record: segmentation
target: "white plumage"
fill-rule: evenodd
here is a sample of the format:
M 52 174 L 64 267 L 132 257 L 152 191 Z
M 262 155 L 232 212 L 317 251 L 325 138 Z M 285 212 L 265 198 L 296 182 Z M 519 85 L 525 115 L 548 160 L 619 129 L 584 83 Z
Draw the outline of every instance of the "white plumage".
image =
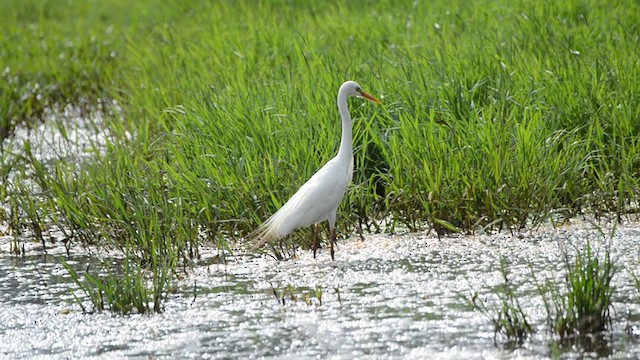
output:
M 353 81 L 346 81 L 339 89 L 337 103 L 342 122 L 342 135 L 340 147 L 338 154 L 320 169 L 274 214 L 262 224 L 258 228 L 251 236 L 256 242 L 254 249 L 260 248 L 267 243 L 281 238 L 289 234 L 298 228 L 316 224 L 314 244 L 314 258 L 317 250 L 317 224 L 327 220 L 329 224 L 331 252 L 332 259 L 334 259 L 335 226 L 337 211 L 351 179 L 353 171 L 352 122 L 347 105 L 347 97 L 352 96 L 365 98 L 378 103 L 381 102 L 371 95 L 363 91 L 359 85 Z

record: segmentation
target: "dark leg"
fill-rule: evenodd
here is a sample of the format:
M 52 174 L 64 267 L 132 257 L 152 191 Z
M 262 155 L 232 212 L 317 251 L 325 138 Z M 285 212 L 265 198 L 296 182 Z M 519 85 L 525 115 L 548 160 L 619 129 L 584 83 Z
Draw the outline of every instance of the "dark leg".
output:
M 313 250 L 313 254 L 314 260 L 316 257 L 316 252 L 318 248 L 319 244 L 318 233 L 318 226 L 317 222 L 314 226 L 314 235 Z
M 330 229 L 330 240 L 329 238 L 330 244 L 330 248 L 331 258 L 333 262 L 335 260 L 334 255 L 334 244 L 336 240 L 335 229 L 331 228 L 333 229 Z

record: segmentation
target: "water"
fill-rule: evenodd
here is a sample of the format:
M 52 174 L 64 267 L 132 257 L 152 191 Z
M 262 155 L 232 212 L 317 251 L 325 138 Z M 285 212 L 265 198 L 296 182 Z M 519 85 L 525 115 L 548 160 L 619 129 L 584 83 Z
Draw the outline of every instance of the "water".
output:
M 9 238 L 0 236 L 0 357 L 13 358 L 283 358 L 287 359 L 328 358 L 342 359 L 363 358 L 441 359 L 545 358 L 558 354 L 565 358 L 597 357 L 640 358 L 640 296 L 631 276 L 631 271 L 638 273 L 640 224 L 632 223 L 619 228 L 613 242 L 613 259 L 620 268 L 614 279 L 615 289 L 613 330 L 589 343 L 562 346 L 553 341 L 545 326 L 546 312 L 532 280 L 531 271 L 540 279 L 562 279 L 563 273 L 559 246 L 582 246 L 588 237 L 597 249 L 605 242 L 588 224 L 577 224 L 557 229 L 543 229 L 517 236 L 504 234 L 436 239 L 426 234 L 374 235 L 339 243 L 335 262 L 324 251 L 314 260 L 310 252 L 301 251 L 295 260 L 278 262 L 266 256 L 238 255 L 226 264 L 208 264 L 216 252 L 204 250 L 205 258 L 177 283 L 178 291 L 169 296 L 164 313 L 153 315 L 114 316 L 107 313 L 83 314 L 68 290 L 74 287 L 56 255 L 42 256 L 34 243 L 25 257 L 8 256 Z M 510 259 L 510 280 L 518 285 L 518 299 L 538 333 L 519 347 L 494 341 L 493 326 L 485 316 L 469 307 L 467 300 L 474 291 L 492 307 L 498 304 L 492 289 L 503 281 L 498 269 L 501 254 Z M 90 261 L 87 254 L 72 251 L 71 261 L 81 265 Z M 624 331 L 629 324 L 631 334 Z
M 111 131 L 104 126 L 105 113 L 113 116 L 114 112 L 120 112 L 117 102 L 109 102 L 103 106 L 103 101 L 99 100 L 97 108 L 93 109 L 91 117 L 86 117 L 80 108 L 68 104 L 61 109 L 46 109 L 44 117 L 47 121 L 37 122 L 28 127 L 21 125 L 14 129 L 14 133 L 0 145 L 0 150 L 22 155 L 27 143 L 35 159 L 46 164 L 61 159 L 68 162 L 79 163 L 92 157 L 97 153 L 103 152 L 112 136 Z M 5 165 L 9 164 L 10 157 Z

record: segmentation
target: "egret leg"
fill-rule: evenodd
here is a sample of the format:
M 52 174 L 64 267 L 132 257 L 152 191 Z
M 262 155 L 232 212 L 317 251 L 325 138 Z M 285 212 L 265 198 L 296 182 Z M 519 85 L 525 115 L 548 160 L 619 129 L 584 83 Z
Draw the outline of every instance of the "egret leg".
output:
M 336 241 L 335 228 L 331 228 L 330 231 L 330 252 L 332 261 L 336 260 L 335 259 L 334 254 L 334 244 Z
M 314 235 L 313 250 L 313 254 L 314 260 L 316 257 L 316 253 L 319 245 L 318 238 L 318 225 L 317 222 L 314 226 Z
M 330 251 L 332 262 L 334 259 L 334 244 L 336 241 L 335 227 L 337 211 L 337 208 L 332 212 L 328 215 L 329 233 Z

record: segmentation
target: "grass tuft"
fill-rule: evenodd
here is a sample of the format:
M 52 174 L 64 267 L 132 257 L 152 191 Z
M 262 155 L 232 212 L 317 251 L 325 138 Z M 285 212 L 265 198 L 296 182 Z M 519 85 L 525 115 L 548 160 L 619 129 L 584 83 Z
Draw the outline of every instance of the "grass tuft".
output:
M 169 263 L 155 263 L 145 267 L 139 263 L 131 263 L 129 259 L 124 259 L 119 266 L 111 266 L 104 264 L 107 270 L 106 274 L 90 273 L 88 269 L 81 275 L 62 258 L 62 263 L 74 282 L 93 306 L 93 311 L 101 311 L 108 310 L 115 313 L 125 315 L 133 313 L 142 313 L 161 312 L 169 287 L 172 274 L 172 268 L 176 265 Z M 72 292 L 76 301 L 84 312 L 89 312 L 83 305 L 84 299 L 78 297 Z
M 507 261 L 502 255 L 500 258 L 500 272 L 503 278 L 503 283 L 498 286 L 495 291 L 500 301 L 499 307 L 491 310 L 485 303 L 478 298 L 478 292 L 474 293 L 469 302 L 474 310 L 479 311 L 493 323 L 494 327 L 494 342 L 497 346 L 497 338 L 499 334 L 508 342 L 517 344 L 521 344 L 536 331 L 530 324 L 525 313 L 517 300 L 516 287 L 509 279 Z
M 280 291 L 271 285 L 271 289 L 276 301 L 286 307 L 287 301 L 294 303 L 301 301 L 308 305 L 315 305 L 319 306 L 322 305 L 322 289 L 317 287 L 315 289 L 303 288 L 295 288 L 290 284 Z
M 614 292 L 611 282 L 616 269 L 610 258 L 608 244 L 604 249 L 604 255 L 595 254 L 588 239 L 584 249 L 576 251 L 572 258 L 568 252 L 563 252 L 566 275 L 561 287 L 557 284 L 538 285 L 539 291 L 544 301 L 552 331 L 562 339 L 573 338 L 593 334 L 598 334 L 610 328 L 611 318 L 612 297 Z

